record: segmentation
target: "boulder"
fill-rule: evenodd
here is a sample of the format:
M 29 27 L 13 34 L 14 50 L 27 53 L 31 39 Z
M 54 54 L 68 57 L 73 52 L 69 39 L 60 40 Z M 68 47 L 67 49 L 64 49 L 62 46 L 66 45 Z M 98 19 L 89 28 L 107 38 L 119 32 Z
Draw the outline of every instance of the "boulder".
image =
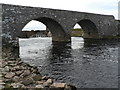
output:
M 14 88 L 20 88 L 24 86 L 23 84 L 19 83 L 13 83 L 10 85 Z
M 35 88 L 45 88 L 41 85 L 36 85 Z
M 27 85 L 33 84 L 34 82 L 35 81 L 31 78 L 28 78 L 24 80 L 23 79 L 22 84 Z
M 17 72 L 17 70 L 21 70 L 20 66 L 15 66 L 14 68 Z
M 43 75 L 42 80 L 48 80 L 49 78 L 50 77 L 44 76 Z
M 18 71 L 14 72 L 17 74 L 15 75 L 19 75 L 18 76 L 23 73 L 23 70 Z
M 16 82 L 18 82 L 19 79 L 21 79 L 17 76 L 14 76 L 12 80 Z
M 45 82 L 51 84 L 53 83 L 53 80 L 51 79 L 49 79 Z
M 66 84 L 67 83 L 53 83 L 51 86 L 51 87 L 56 88 L 65 88 Z
M 32 76 L 33 80 L 38 81 L 42 79 L 42 76 L 40 75 L 34 75 L 36 76 Z
M 44 88 L 45 87 L 49 87 L 53 82 L 53 80 L 52 79 L 48 79 L 47 81 L 43 83 Z
M 37 84 L 43 84 L 45 82 L 43 81 L 37 81 Z
M 9 66 L 5 66 L 4 69 L 5 72 L 9 72 L 10 70 Z
M 20 75 L 24 77 L 29 75 L 30 74 L 30 70 L 24 70 L 24 72 Z
M 7 73 L 4 77 L 10 79 L 14 77 L 15 75 L 15 73 L 11 72 Z
M 71 85 L 65 85 L 65 89 L 68 90 L 77 90 L 77 88 L 75 86 Z

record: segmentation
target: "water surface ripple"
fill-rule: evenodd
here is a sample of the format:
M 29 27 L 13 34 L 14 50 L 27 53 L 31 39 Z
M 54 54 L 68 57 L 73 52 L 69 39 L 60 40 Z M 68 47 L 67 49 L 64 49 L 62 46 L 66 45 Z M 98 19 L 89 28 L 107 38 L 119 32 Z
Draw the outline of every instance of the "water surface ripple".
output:
M 72 43 L 56 43 L 52 44 L 52 39 L 49 37 L 38 37 L 40 38 L 20 39 L 20 56 L 24 62 L 26 62 L 30 64 L 30 65 L 37 66 L 42 74 L 45 75 L 52 77 L 55 81 L 60 82 L 64 82 L 77 86 L 77 88 L 117 88 L 118 86 L 118 44 L 117 40 L 107 40 L 103 41 L 97 40 L 93 41 L 93 40 L 84 41 L 81 37 L 72 37 Z

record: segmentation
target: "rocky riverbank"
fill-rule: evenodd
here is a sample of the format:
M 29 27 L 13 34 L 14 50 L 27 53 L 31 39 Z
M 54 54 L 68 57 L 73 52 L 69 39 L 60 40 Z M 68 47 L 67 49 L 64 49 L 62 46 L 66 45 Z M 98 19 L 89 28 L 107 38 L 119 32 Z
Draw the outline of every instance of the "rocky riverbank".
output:
M 51 78 L 46 76 L 42 76 L 38 71 L 37 67 L 34 67 L 27 64 L 21 61 L 21 59 L 4 59 L 6 60 L 2 60 L 2 82 L 1 82 L 4 87 L 3 90 L 6 88 L 26 88 L 24 89 L 29 88 L 42 88 L 53 90 L 51 89 L 57 90 L 55 89 L 59 90 L 57 89 L 62 90 L 60 89 L 64 90 L 62 89 L 67 90 L 76 90 L 76 88 L 74 86 L 66 84 L 67 83 L 58 83 L 54 82 Z

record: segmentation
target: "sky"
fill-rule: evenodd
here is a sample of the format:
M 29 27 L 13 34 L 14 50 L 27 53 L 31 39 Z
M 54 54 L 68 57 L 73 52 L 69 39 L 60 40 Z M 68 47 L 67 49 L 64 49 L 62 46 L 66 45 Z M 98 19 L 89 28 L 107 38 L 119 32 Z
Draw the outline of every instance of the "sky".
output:
M 0 3 L 11 4 L 19 5 L 28 6 L 38 7 L 49 8 L 58 9 L 69 10 L 83 12 L 95 13 L 100 14 L 109 15 L 113 15 L 117 20 L 118 18 L 118 4 L 119 0 L 0 0 Z M 41 24 L 41 29 L 43 29 L 46 27 L 43 25 L 39 22 L 37 22 L 33 21 L 33 22 L 30 23 L 32 24 L 28 23 L 31 25 L 27 25 L 26 29 L 28 28 L 32 28 L 33 26 L 37 28 L 38 28 L 40 24 Z M 34 26 L 35 25 L 37 26 Z

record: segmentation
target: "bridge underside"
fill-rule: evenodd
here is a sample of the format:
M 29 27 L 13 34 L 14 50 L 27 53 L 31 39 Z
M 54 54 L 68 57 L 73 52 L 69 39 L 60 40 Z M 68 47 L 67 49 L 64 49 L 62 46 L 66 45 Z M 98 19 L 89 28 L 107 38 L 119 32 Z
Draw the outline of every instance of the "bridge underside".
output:
M 90 38 L 88 39 L 93 38 L 99 38 L 99 33 L 97 28 L 95 24 L 89 20 L 82 20 L 79 22 L 78 23 L 82 28 L 82 29 L 84 32 L 83 38 Z
M 77 23 L 81 26 L 84 31 L 84 38 L 97 38 L 112 37 L 118 35 L 117 25 L 115 20 L 113 16 L 111 15 L 104 15 L 88 13 L 71 11 L 61 10 L 44 8 L 36 7 L 32 7 L 20 6 L 14 5 L 0 4 L 0 28 L 1 36 L 0 40 L 2 48 L 1 49 L 3 53 L 2 58 L 3 58 L 6 56 L 14 57 L 19 57 L 19 35 L 22 30 L 26 24 L 32 20 L 36 20 L 41 22 L 46 25 L 52 34 L 52 41 L 55 42 L 70 42 L 71 40 L 71 33 L 74 26 Z M 7 49 L 10 48 L 9 50 Z M 8 52 L 7 54 L 5 53 Z

